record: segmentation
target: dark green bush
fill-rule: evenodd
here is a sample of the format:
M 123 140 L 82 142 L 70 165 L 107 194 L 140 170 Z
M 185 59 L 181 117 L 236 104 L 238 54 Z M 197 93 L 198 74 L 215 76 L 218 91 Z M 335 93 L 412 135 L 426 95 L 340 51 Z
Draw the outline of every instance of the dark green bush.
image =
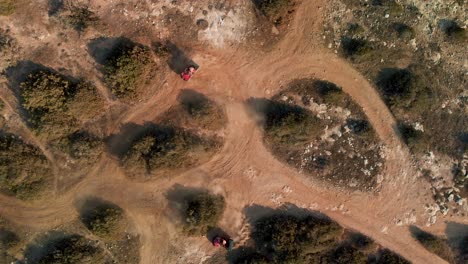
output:
M 96 247 L 92 242 L 81 236 L 77 235 L 68 235 L 68 236 L 49 242 L 44 245 L 46 252 L 40 257 L 38 261 L 33 263 L 46 264 L 72 264 L 81 263 L 85 264 L 102 263 L 103 259 L 103 254 L 102 249 Z
M 120 98 L 125 97 L 131 97 L 136 95 L 137 86 L 143 75 L 147 66 L 151 61 L 149 51 L 145 48 L 138 46 L 134 46 L 132 47 L 120 47 L 108 60 L 105 67 L 105 77 L 107 82 L 111 87 L 113 94 Z
M 95 87 L 88 83 L 80 82 L 76 83 L 68 79 L 64 76 L 49 70 L 40 70 L 29 75 L 24 82 L 20 83 L 22 100 L 22 106 L 27 110 L 29 122 L 33 129 L 50 139 L 55 139 L 76 131 L 80 124 L 80 120 L 84 121 L 89 118 L 97 114 L 102 108 L 101 99 L 95 89 Z
M 378 253 L 380 253 L 377 260 L 374 262 L 377 264 L 410 264 L 412 263 L 408 261 L 397 254 L 387 249 L 385 249 Z
M 403 23 L 397 23 L 399 22 L 391 24 L 393 25 L 390 27 L 397 33 L 398 37 L 405 39 L 410 39 L 414 37 L 414 30 L 409 26 Z
M 85 225 L 88 229 L 96 235 L 104 238 L 110 236 L 115 233 L 118 229 L 123 220 L 123 213 L 122 209 L 117 206 L 111 204 L 107 204 L 101 203 L 96 206 L 85 211 L 83 213 L 81 216 L 81 220 Z
M 416 130 L 413 126 L 401 123 L 398 127 L 404 142 L 405 142 L 412 151 L 416 153 L 421 153 L 429 149 L 431 146 L 429 139 L 422 131 Z
M 187 198 L 186 204 L 187 203 L 186 209 L 184 215 L 184 232 L 190 235 L 205 235 L 210 227 L 214 227 L 217 223 L 221 217 L 224 211 L 225 207 L 225 203 L 223 197 L 219 195 L 215 195 L 208 193 L 200 193 Z
M 371 50 L 370 44 L 365 40 L 358 38 L 353 38 L 345 36 L 341 38 L 341 47 L 343 54 L 347 57 L 355 56 L 359 56 L 363 55 L 367 53 Z
M 31 199 L 40 193 L 47 182 L 52 176 L 52 172 L 51 167 L 48 161 L 41 151 L 36 147 L 26 143 L 16 136 L 0 132 L 0 190 L 7 194 L 13 195 L 21 199 Z
M 202 138 L 182 129 L 169 127 L 155 126 L 147 131 L 135 140 L 132 146 L 122 158 L 122 166 L 132 175 L 144 175 L 153 173 L 160 169 L 179 169 L 194 164 L 199 156 L 212 151 L 218 147 L 217 141 Z
M 7 249 L 15 245 L 19 242 L 19 238 L 17 234 L 12 231 L 2 227 L 0 227 L 0 251 L 3 247 L 3 249 Z
M 265 123 L 264 125 L 266 136 L 271 139 L 274 144 L 276 143 L 294 145 L 305 142 L 318 135 L 322 127 L 318 119 L 312 113 L 305 109 L 300 107 L 280 102 L 271 101 L 267 100 L 263 114 L 265 115 Z
M 266 257 L 259 253 L 255 252 L 239 258 L 235 261 L 232 263 L 239 264 L 266 264 L 271 263 Z
M 336 223 L 326 220 L 318 219 L 310 216 L 304 219 L 300 219 L 290 215 L 273 215 L 273 216 L 262 218 L 255 223 L 255 228 L 252 234 L 254 240 L 259 251 L 272 256 L 276 262 L 291 261 L 299 261 L 307 254 L 327 251 L 331 247 L 332 249 L 335 245 L 337 237 L 341 234 L 342 228 Z
M 353 133 L 358 134 L 362 134 L 367 132 L 370 131 L 371 127 L 368 121 L 367 120 L 359 119 L 348 118 L 346 121 L 346 125 Z
M 453 40 L 460 41 L 464 41 L 466 38 L 466 30 L 458 25 L 458 24 L 455 20 L 442 19 L 439 23 L 439 27 L 448 39 Z
M 51 143 L 60 150 L 67 154 L 72 158 L 82 161 L 86 164 L 91 164 L 96 162 L 102 153 L 104 149 L 104 145 L 102 140 L 86 132 L 78 131 L 65 137 L 59 139 Z
M 72 6 L 70 9 L 70 13 L 66 16 L 64 18 L 65 23 L 80 33 L 90 26 L 94 25 L 99 19 L 88 7 Z
M 385 68 L 380 71 L 377 77 L 376 81 L 376 85 L 380 88 L 384 95 L 384 96 L 388 97 L 403 96 L 409 94 L 412 80 L 412 75 L 410 71 L 406 69 L 390 68 Z
M 368 263 L 368 258 L 365 254 L 354 248 L 350 246 L 342 245 L 335 249 L 327 255 L 328 260 L 329 261 L 325 263 L 347 264 L 364 264 Z
M 453 253 L 448 243 L 445 239 L 438 237 L 422 230 L 418 229 L 414 236 L 416 239 L 418 241 L 429 251 L 435 254 L 451 263 L 455 260 L 454 259 Z

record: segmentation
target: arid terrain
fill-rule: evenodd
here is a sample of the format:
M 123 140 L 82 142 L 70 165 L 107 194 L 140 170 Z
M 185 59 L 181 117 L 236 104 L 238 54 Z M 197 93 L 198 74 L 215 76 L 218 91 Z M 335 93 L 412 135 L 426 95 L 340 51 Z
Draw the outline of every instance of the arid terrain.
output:
M 69 0 L 0 0 L 0 263 L 400 263 L 468 263 L 468 134 L 467 43 L 468 3 L 464 1 L 380 0 L 219 0 Z M 225 234 L 236 242 L 233 251 L 212 247 L 212 237 Z M 186 66 L 194 65 L 199 69 L 188 83 L 179 77 Z M 275 214 L 280 224 L 263 227 Z M 280 233 L 295 225 L 294 235 Z M 267 238 L 260 230 L 279 233 Z M 328 231 L 303 231 L 320 227 Z M 367 243 L 353 241 L 354 234 Z

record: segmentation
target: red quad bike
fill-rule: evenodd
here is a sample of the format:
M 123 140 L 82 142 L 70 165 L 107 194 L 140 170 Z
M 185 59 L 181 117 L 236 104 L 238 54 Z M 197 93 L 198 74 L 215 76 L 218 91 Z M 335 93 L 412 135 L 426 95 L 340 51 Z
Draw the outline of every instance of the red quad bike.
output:
M 232 249 L 234 245 L 234 241 L 232 239 L 220 237 L 218 236 L 214 238 L 212 242 L 214 247 L 222 247 L 228 250 L 230 250 Z
M 197 70 L 196 66 L 190 65 L 181 73 L 181 78 L 186 81 L 189 81 L 193 75 L 194 75 Z

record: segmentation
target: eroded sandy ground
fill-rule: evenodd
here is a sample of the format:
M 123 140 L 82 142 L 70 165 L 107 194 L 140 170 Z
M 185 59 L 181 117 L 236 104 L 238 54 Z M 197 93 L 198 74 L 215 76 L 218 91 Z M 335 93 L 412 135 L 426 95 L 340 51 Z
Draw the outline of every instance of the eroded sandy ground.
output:
M 194 79 L 185 84 L 173 71 L 167 75 L 161 88 L 148 99 L 134 105 L 125 105 L 113 99 L 102 83 L 94 61 L 87 52 L 86 42 L 102 34 L 91 29 L 83 36 L 72 36 L 65 42 L 52 30 L 46 14 L 32 16 L 28 26 L 23 28 L 24 18 L 36 7 L 45 8 L 44 4 L 32 3 L 15 18 L 1 18 L 0 23 L 9 27 L 17 42 L 22 44 L 25 57 L 55 68 L 64 67 L 94 80 L 110 104 L 99 130 L 105 135 L 118 134 L 123 124 L 131 122 L 141 124 L 153 120 L 175 103 L 178 91 L 188 88 L 201 92 L 225 107 L 229 123 L 223 132 L 225 143 L 222 149 L 206 163 L 173 177 L 143 182 L 130 181 L 123 173 L 115 159 L 109 155 L 103 157 L 93 169 L 75 185 L 65 190 L 67 180 L 56 174 L 55 196 L 29 204 L 4 195 L 0 196 L 0 215 L 16 224 L 37 231 L 48 230 L 77 218 L 74 201 L 90 196 L 97 196 L 117 204 L 127 212 L 136 233 L 141 236 L 141 263 L 201 263 L 210 259 L 216 252 L 205 237 L 184 239 L 176 231 L 176 221 L 165 197 L 166 193 L 177 185 L 206 188 L 225 197 L 228 206 L 219 225 L 241 243 L 247 240 L 249 228 L 246 214 L 248 206 L 257 205 L 276 208 L 290 204 L 323 212 L 345 227 L 359 231 L 415 263 L 445 263 L 441 259 L 427 251 L 412 238 L 408 225 L 413 224 L 424 226 L 427 220 L 423 205 L 431 200 L 428 183 L 416 177 L 416 169 L 412 166 L 409 152 L 396 133 L 394 118 L 371 84 L 346 62 L 321 44 L 319 33 L 327 1 L 303 1 L 296 9 L 293 19 L 279 42 L 266 50 L 250 49 L 241 44 L 254 30 L 255 14 L 249 1 L 224 1 L 224 9 L 213 8 L 203 14 L 205 3 L 190 4 L 188 0 L 178 5 L 182 12 L 195 14 L 196 19 L 205 18 L 209 24 L 209 29 L 199 31 L 195 29 L 172 31 L 159 15 L 162 5 L 173 8 L 170 1 L 114 1 L 96 0 L 89 3 L 113 30 L 104 34 L 109 36 L 130 35 L 143 44 L 150 44 L 153 39 L 179 38 L 181 43 L 188 43 L 185 38 L 198 37 L 200 44 L 191 46 L 190 55 L 202 67 Z M 262 132 L 244 103 L 246 99 L 253 97 L 270 97 L 291 79 L 314 77 L 332 82 L 342 87 L 362 108 L 385 146 L 386 162 L 379 191 L 370 193 L 339 191 L 303 175 L 275 159 L 263 145 Z M 446 231 L 445 221 L 468 223 L 466 218 L 444 216 L 429 230 L 440 234 Z M 40 146 L 47 154 L 47 148 L 39 143 L 24 125 L 17 123 L 23 137 Z M 1 97 L 14 108 L 15 102 L 4 82 Z M 10 118 L 16 118 L 13 109 Z M 50 154 L 50 161 L 56 162 Z M 122 20 L 113 22 L 116 17 Z

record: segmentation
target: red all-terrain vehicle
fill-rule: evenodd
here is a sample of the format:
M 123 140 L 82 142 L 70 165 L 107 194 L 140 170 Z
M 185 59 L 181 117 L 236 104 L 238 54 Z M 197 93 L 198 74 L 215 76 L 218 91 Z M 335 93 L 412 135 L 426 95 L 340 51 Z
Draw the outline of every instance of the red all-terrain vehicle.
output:
M 224 247 L 225 249 L 230 250 L 232 249 L 234 245 L 234 241 L 232 239 L 220 237 L 221 236 L 218 236 L 214 238 L 212 242 L 214 247 Z
M 196 66 L 190 65 L 181 73 L 181 78 L 186 81 L 189 81 L 193 75 L 194 75 L 197 70 Z

